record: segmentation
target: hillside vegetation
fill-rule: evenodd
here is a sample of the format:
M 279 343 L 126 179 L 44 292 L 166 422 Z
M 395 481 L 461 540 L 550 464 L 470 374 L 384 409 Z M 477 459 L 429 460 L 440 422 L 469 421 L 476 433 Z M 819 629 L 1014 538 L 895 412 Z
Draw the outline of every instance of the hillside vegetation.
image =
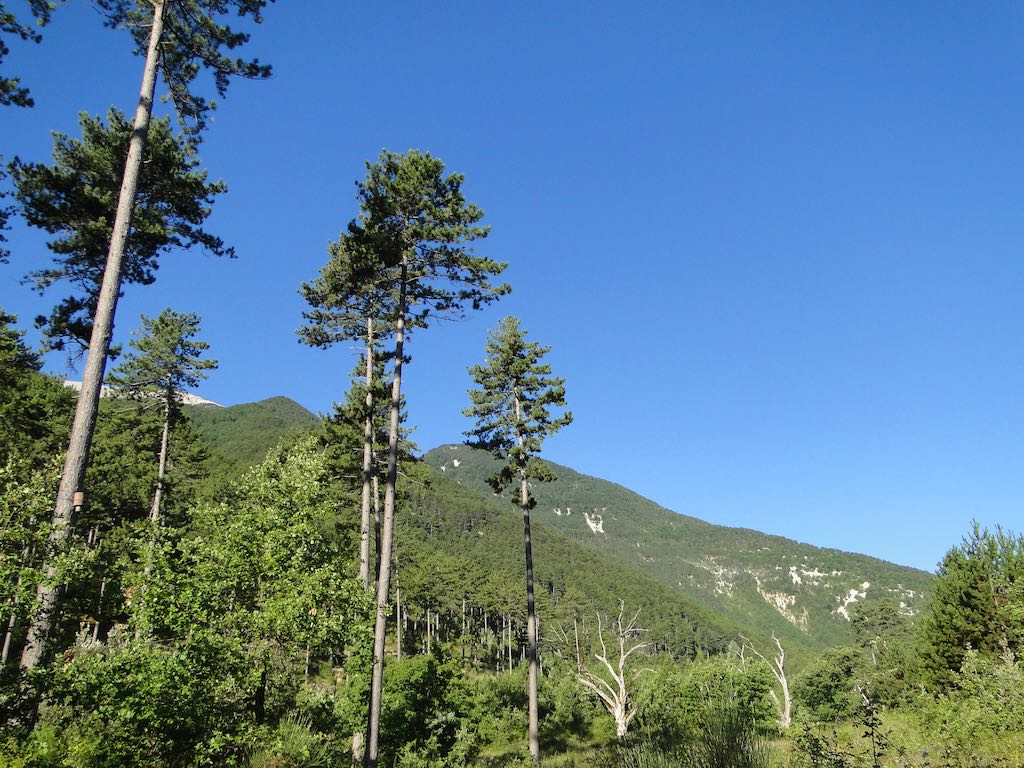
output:
M 259 401 L 226 407 L 210 405 L 186 406 L 185 410 L 192 425 L 208 446 L 215 459 L 214 472 L 217 477 L 228 477 L 263 460 L 271 449 L 277 446 L 285 436 L 297 434 L 314 426 L 318 421 L 317 417 L 295 401 L 283 396 L 276 396 Z
M 556 480 L 531 487 L 537 502 L 535 517 L 560 534 L 607 557 L 616 558 L 710 608 L 716 615 L 727 616 L 748 631 L 774 632 L 794 649 L 814 651 L 851 642 L 849 611 L 857 601 L 892 598 L 907 616 L 917 616 L 928 603 L 933 577 L 928 573 L 857 554 L 821 548 L 752 530 L 719 526 L 668 510 L 622 486 L 548 462 Z M 490 454 L 464 445 L 445 445 L 427 452 L 424 461 L 442 472 L 445 476 L 487 498 L 495 498 L 487 480 L 500 466 Z

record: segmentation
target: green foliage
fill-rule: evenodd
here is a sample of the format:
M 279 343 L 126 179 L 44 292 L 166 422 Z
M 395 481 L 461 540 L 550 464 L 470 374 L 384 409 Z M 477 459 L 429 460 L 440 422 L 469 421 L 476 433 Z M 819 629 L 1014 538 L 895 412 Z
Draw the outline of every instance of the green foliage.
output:
M 239 480 L 246 470 L 265 459 L 268 453 L 284 441 L 293 441 L 310 432 L 319 422 L 316 416 L 294 401 L 283 397 L 274 397 L 262 401 L 226 407 L 211 405 L 184 406 L 184 411 L 197 432 L 207 444 L 213 457 L 211 473 L 218 484 Z
M 963 666 L 952 678 L 953 690 L 932 700 L 922 699 L 918 704 L 924 728 L 941 747 L 941 754 L 953 765 L 973 754 L 1008 755 L 1014 750 L 1024 750 L 1024 663 L 991 657 L 972 650 L 965 654 Z
M 692 742 L 704 733 L 711 733 L 714 729 L 744 722 L 756 731 L 767 732 L 775 727 L 776 714 L 770 695 L 774 679 L 766 665 L 759 660 L 742 660 L 736 657 L 720 655 L 701 659 L 679 666 L 663 657 L 655 661 L 651 672 L 641 677 L 637 700 L 640 708 L 636 720 L 636 729 L 642 739 L 662 748 L 669 749 L 678 744 Z
M 432 655 L 419 655 L 395 661 L 385 667 L 384 692 L 382 703 L 380 755 L 382 764 L 463 766 L 479 747 L 474 736 L 480 715 L 474 692 L 454 660 L 443 661 Z
M 404 154 L 383 150 L 375 163 L 367 163 L 367 177 L 357 184 L 361 218 L 349 226 L 349 233 L 359 246 L 352 253 L 361 260 L 355 269 L 357 285 L 390 281 L 391 306 L 405 313 L 408 327 L 425 326 L 430 316 L 461 317 L 468 306 L 477 309 L 496 300 L 511 290 L 507 284 L 492 285 L 489 277 L 499 275 L 507 265 L 474 254 L 471 243 L 486 236 L 489 228 L 479 225 L 484 211 L 464 198 L 462 191 L 463 175 L 452 173 L 446 175 L 443 161 L 413 149 Z M 398 307 L 398 268 L 405 268 L 405 307 Z
M 698 519 L 670 511 L 617 484 L 576 472 L 568 467 L 544 461 L 555 480 L 531 488 L 536 504 L 533 520 L 607 558 L 613 558 L 657 580 L 668 589 L 683 592 L 691 602 L 699 602 L 720 620 L 736 623 L 758 646 L 770 646 L 772 631 L 785 644 L 787 667 L 797 671 L 810 657 L 828 647 L 853 643 L 850 624 L 838 610 L 847 594 L 869 582 L 868 601 L 887 596 L 906 603 L 907 609 L 917 611 L 927 604 L 933 575 L 859 555 L 824 549 L 751 530 L 712 525 Z M 461 445 L 444 445 L 427 452 L 423 460 L 487 500 L 494 498 L 488 479 L 501 469 L 503 462 L 484 451 Z M 790 601 L 788 618 L 763 595 L 767 594 Z M 596 533 L 587 523 L 588 515 L 594 523 L 599 514 L 604 532 Z
M 38 355 L 28 348 L 24 342 L 24 333 L 15 327 L 16 318 L 0 309 L 0 464 L 15 456 L 26 461 L 28 466 L 35 468 L 43 465 L 65 448 L 68 430 L 74 407 L 74 393 L 65 387 L 56 379 L 40 373 L 41 363 Z
M 52 0 L 28 0 L 27 5 L 32 18 L 31 22 L 23 21 L 3 3 L 0 3 L 0 65 L 10 51 L 3 38 L 10 35 L 25 41 L 40 42 L 41 35 L 37 28 L 48 23 L 53 6 Z M 34 105 L 28 89 L 21 85 L 19 78 L 0 76 L 0 106 L 15 106 L 30 107 Z
M 256 24 L 262 21 L 262 11 L 271 0 L 166 0 L 162 3 L 164 27 L 160 45 L 159 70 L 168 88 L 168 99 L 173 103 L 179 119 L 193 135 L 205 127 L 208 113 L 216 107 L 216 102 L 208 100 L 195 92 L 194 81 L 204 68 L 212 74 L 218 95 L 223 97 L 232 76 L 263 79 L 270 76 L 271 69 L 257 60 L 247 61 L 232 56 L 231 52 L 248 42 L 249 37 L 219 20 L 224 17 L 251 18 Z M 155 4 L 144 0 L 96 0 L 96 5 L 103 15 L 105 24 L 112 28 L 127 28 L 133 37 L 138 55 L 145 56 Z
M 249 758 L 248 763 L 249 768 L 326 768 L 333 764 L 332 756 L 325 742 L 325 736 L 314 731 L 308 718 L 289 714 L 282 718 L 267 742 L 254 749 Z
M 463 411 L 464 415 L 476 420 L 476 425 L 464 434 L 474 439 L 474 445 L 490 451 L 505 464 L 487 481 L 498 494 L 516 479 L 530 477 L 540 480 L 555 479 L 543 464 L 533 459 L 541 451 L 542 441 L 573 421 L 570 411 L 554 419 L 549 409 L 565 407 L 564 379 L 551 376 L 551 365 L 539 362 L 551 349 L 536 342 L 528 342 L 517 318 L 509 316 L 503 319 L 487 339 L 485 364 L 470 367 L 469 373 L 480 389 L 469 391 L 471 406 Z
M 351 713 L 360 707 L 368 670 L 370 604 L 359 585 L 343 576 L 347 564 L 337 536 L 337 511 L 328 491 L 326 461 L 310 439 L 279 453 L 249 474 L 228 503 L 206 503 L 192 510 L 184 529 L 167 531 L 154 548 L 144 601 L 135 598 L 141 573 L 128 548 L 125 557 L 108 565 L 115 570 L 108 585 L 126 614 L 99 643 L 86 633 L 68 647 L 49 674 L 38 728 L 18 744 L 48 743 L 66 766 L 171 766 L 240 765 L 248 757 L 287 760 L 278 765 L 323 765 L 321 746 L 335 763 L 344 746 L 334 734 L 352 727 Z M 320 676 L 316 670 L 331 664 L 340 648 L 348 649 L 344 663 Z M 57 733 L 56 744 L 45 734 Z
M 864 686 L 865 657 L 861 649 L 842 647 L 827 650 L 798 676 L 793 685 L 793 699 L 797 706 L 808 718 L 819 721 L 833 722 L 850 717 L 857 712 L 860 705 L 860 697 L 854 687 L 858 685 Z
M 429 572 L 417 580 L 439 605 L 455 607 L 465 593 L 471 608 L 489 613 L 491 633 L 502 615 L 511 615 L 518 625 L 523 614 L 522 585 L 526 582 L 524 561 L 510 558 L 508 552 L 520 550 L 522 533 L 521 520 L 505 505 L 484 499 L 439 472 L 432 472 L 421 464 L 407 467 L 409 480 L 397 519 L 397 581 L 402 585 L 403 601 L 418 602 L 417 591 L 406 589 L 405 566 L 449 555 L 458 565 L 457 576 L 434 578 Z M 533 529 L 538 608 L 542 629 L 542 656 L 547 645 L 551 652 L 566 653 L 562 642 L 554 637 L 557 626 L 571 634 L 574 614 L 582 618 L 621 600 L 643 609 L 646 641 L 681 658 L 725 650 L 740 630 L 642 573 L 569 540 L 539 522 Z
M 193 339 L 199 331 L 200 317 L 193 313 L 179 313 L 166 308 L 155 318 L 141 316 L 142 329 L 130 343 L 133 350 L 108 377 L 108 383 L 126 395 L 142 401 L 156 392 L 172 423 L 180 414 L 181 396 L 185 388 L 194 388 L 207 376 L 206 371 L 217 368 L 217 361 L 200 358 L 209 347 L 208 343 Z
M 48 525 L 52 500 L 52 488 L 59 473 L 54 460 L 44 469 L 34 470 L 25 461 L 10 457 L 0 468 L 0 603 L 3 607 L 0 617 L 5 629 L 8 622 L 13 621 L 16 626 L 21 624 L 32 610 L 36 587 L 42 577 L 41 568 L 42 556 L 47 550 Z M 3 649 L 5 663 L 10 650 L 9 645 Z
M 702 726 L 684 741 L 666 745 L 660 745 L 643 738 L 615 748 L 607 754 L 600 764 L 609 768 L 623 766 L 627 768 L 767 768 L 771 763 L 771 752 L 762 727 L 733 702 L 723 700 L 709 703 L 701 714 Z
M 170 646 L 114 637 L 106 644 L 83 642 L 70 651 L 55 672 L 42 713 L 44 721 L 59 728 L 64 743 L 66 764 L 85 767 L 174 766 L 211 764 L 210 760 L 232 762 L 230 755 L 239 749 L 248 726 L 237 710 L 245 698 L 252 673 L 238 640 L 210 630 L 199 630 Z
M 82 139 L 73 139 L 60 133 L 54 136 L 53 165 L 16 161 L 11 165 L 18 203 L 27 222 L 55 236 L 48 244 L 53 254 L 53 266 L 27 275 L 40 294 L 59 282 L 70 282 L 72 293 L 58 303 L 49 316 L 36 319 L 50 346 L 62 350 L 69 341 L 87 348 L 106 261 L 124 167 L 125 157 L 132 130 L 130 122 L 118 110 L 111 108 L 105 120 L 81 113 Z M 122 272 L 124 282 L 147 284 L 154 282 L 158 257 L 167 251 L 197 246 L 217 256 L 233 256 L 233 250 L 202 228 L 215 197 L 227 190 L 222 182 L 208 183 L 206 171 L 200 170 L 195 144 L 172 133 L 168 118 L 156 118 L 149 127 L 130 232 L 126 246 Z
M 927 679 L 937 690 L 949 690 L 955 683 L 955 674 L 962 666 L 968 650 L 972 649 L 987 657 L 998 657 L 1007 654 L 1018 656 L 1024 648 L 1024 537 L 998 529 L 993 533 L 975 524 L 970 534 L 963 539 L 961 545 L 950 550 L 940 566 L 931 603 L 931 610 L 920 628 L 919 649 Z

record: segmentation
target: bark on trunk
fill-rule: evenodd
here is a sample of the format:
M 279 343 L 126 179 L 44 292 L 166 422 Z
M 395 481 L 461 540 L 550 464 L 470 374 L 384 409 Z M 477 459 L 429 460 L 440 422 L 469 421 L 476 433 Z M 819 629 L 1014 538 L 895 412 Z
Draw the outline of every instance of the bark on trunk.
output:
M 0 667 L 6 666 L 16 624 L 17 608 L 18 603 L 16 595 L 11 601 L 11 610 L 5 634 L 2 650 L 2 654 L 0 654 Z M 20 575 L 17 583 L 20 583 Z
M 50 548 L 37 591 L 37 609 L 29 624 L 27 637 L 20 663 L 21 669 L 30 670 L 41 664 L 46 650 L 46 641 L 53 622 L 58 596 L 58 588 L 53 582 L 57 572 L 52 560 L 53 550 L 59 550 L 69 536 L 74 509 L 83 502 L 84 481 L 107 356 L 113 331 L 113 323 L 120 286 L 123 259 L 152 109 L 158 62 L 158 47 L 162 35 L 165 0 L 153 0 L 153 18 L 140 91 L 110 243 L 73 424 L 53 515 L 49 543 Z
M 375 558 L 373 568 L 371 569 L 372 577 L 375 581 L 379 572 L 381 557 L 381 515 L 380 502 L 379 479 L 375 470 L 372 479 L 373 498 L 372 502 L 375 534 Z
M 535 604 L 532 545 L 526 457 L 522 453 L 524 446 L 524 437 L 520 426 L 522 419 L 522 406 L 517 390 L 514 394 L 514 403 L 517 428 L 517 443 L 520 450 L 519 462 L 520 494 L 520 503 L 523 515 L 523 528 L 526 574 L 527 614 L 528 705 L 528 729 L 529 747 L 532 760 L 536 765 L 540 760 L 538 713 L 537 649 L 538 643 L 537 620 Z
M 365 588 L 369 590 L 371 583 L 369 561 L 371 492 L 373 465 L 373 398 L 372 394 L 374 333 L 372 317 L 367 319 L 366 358 L 365 381 L 366 388 L 365 403 L 366 413 L 364 425 L 364 434 L 362 479 L 360 546 L 360 565 L 359 576 Z
M 401 395 L 401 377 L 404 355 L 404 333 L 406 306 L 406 283 L 408 275 L 408 266 L 403 258 L 400 279 L 399 309 L 397 318 L 393 381 L 392 386 L 388 461 L 381 538 L 381 550 L 377 585 L 373 667 L 371 681 L 367 748 L 365 755 L 367 768 L 375 768 L 378 761 L 378 750 L 383 668 L 394 520 L 395 497 L 397 474 Z
M 161 508 L 167 462 L 172 400 L 173 392 L 165 392 L 164 415 L 158 464 L 158 474 L 150 512 L 150 520 L 154 528 L 159 525 L 161 518 Z
M 403 640 L 402 635 L 403 623 L 400 586 L 396 582 L 396 657 L 401 660 L 402 652 L 402 644 Z

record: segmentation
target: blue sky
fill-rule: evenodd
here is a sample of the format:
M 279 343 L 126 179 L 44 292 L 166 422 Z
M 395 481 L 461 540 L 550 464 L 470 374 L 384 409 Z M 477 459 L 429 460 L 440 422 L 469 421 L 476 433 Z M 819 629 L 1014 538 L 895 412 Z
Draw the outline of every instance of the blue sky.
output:
M 354 352 L 304 349 L 294 335 L 304 307 L 296 289 L 324 264 L 326 246 L 355 214 L 354 183 L 381 148 L 429 150 L 466 177 L 465 192 L 486 211 L 492 234 L 477 250 L 506 262 L 514 294 L 483 313 L 416 335 L 406 381 L 413 435 L 422 449 L 461 439 L 469 366 L 480 359 L 487 330 L 504 314 L 518 314 L 533 338 L 552 346 L 551 363 L 565 377 L 575 423 L 546 446 L 547 458 L 622 483 L 678 512 L 931 569 L 975 520 L 1024 529 L 1024 320 L 1022 314 L 1024 219 L 1024 6 L 1012 3 L 424 3 L 357 4 L 304 0 L 270 7 L 249 49 L 275 67 L 272 81 L 233 83 L 201 149 L 205 167 L 230 185 L 208 226 L 238 249 L 234 262 L 192 252 L 168 255 L 153 287 L 128 286 L 118 312 L 118 338 L 166 306 L 199 313 L 219 366 L 202 393 L 226 405 L 286 394 L 314 411 L 326 411 L 346 388 Z M 125 33 L 105 30 L 91 7 L 77 0 L 57 13 L 42 45 L 14 44 L 4 68 L 22 75 L 38 101 L 36 109 L 0 111 L 3 154 L 47 159 L 52 129 L 77 134 L 76 113 L 132 108 L 141 70 Z M 43 237 L 14 227 L 11 264 L 0 268 L 0 305 L 19 314 L 23 325 L 51 305 L 18 283 L 23 273 L 47 263 Z M 63 371 L 63 357 L 53 356 L 48 369 Z

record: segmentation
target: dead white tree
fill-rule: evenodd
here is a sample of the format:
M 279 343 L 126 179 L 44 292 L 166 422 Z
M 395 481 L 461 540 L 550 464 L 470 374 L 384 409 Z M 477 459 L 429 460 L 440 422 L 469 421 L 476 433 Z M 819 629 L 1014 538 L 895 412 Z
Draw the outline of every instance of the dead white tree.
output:
M 624 602 L 619 600 L 620 609 L 617 618 L 610 627 L 617 649 L 617 658 L 610 658 L 605 638 L 601 614 L 597 613 L 598 631 L 601 653 L 594 652 L 594 656 L 602 665 L 601 675 L 589 670 L 584 662 L 580 664 L 578 678 L 582 684 L 596 695 L 615 720 L 617 735 L 620 739 L 626 735 L 629 725 L 637 711 L 637 707 L 629 704 L 628 689 L 643 670 L 627 673 L 627 662 L 631 655 L 651 645 L 639 641 L 639 636 L 644 630 L 637 627 L 638 609 L 628 624 L 623 624 Z M 610 680 L 606 679 L 605 671 Z
M 787 728 L 791 723 L 792 701 L 790 693 L 784 664 L 785 660 L 785 653 L 781 642 L 773 632 L 772 637 L 777 649 L 777 653 L 773 659 L 769 661 L 762 653 L 758 651 L 751 641 L 743 635 L 739 635 L 745 643 L 740 653 L 741 660 L 743 656 L 743 650 L 748 648 L 769 667 L 780 687 L 782 694 L 781 701 L 778 694 L 774 689 L 770 690 L 770 695 L 776 707 L 779 716 L 778 720 L 780 728 Z

